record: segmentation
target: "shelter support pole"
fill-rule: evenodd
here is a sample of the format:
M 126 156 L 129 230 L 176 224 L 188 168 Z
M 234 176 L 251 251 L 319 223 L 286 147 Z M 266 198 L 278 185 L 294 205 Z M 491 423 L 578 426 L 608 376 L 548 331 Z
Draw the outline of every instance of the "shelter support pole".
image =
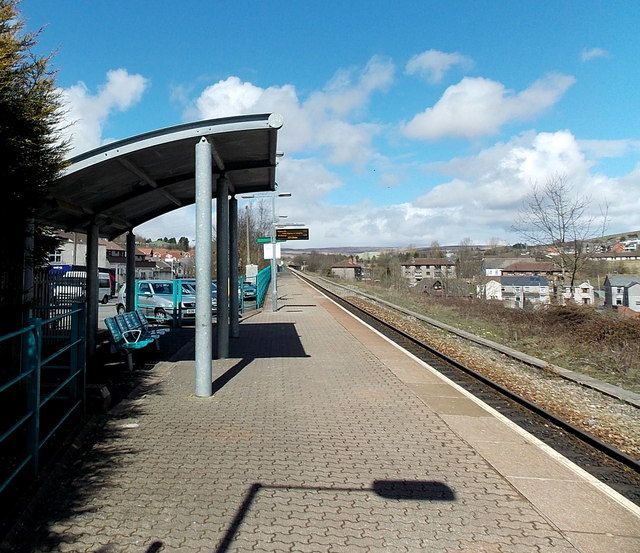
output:
M 272 303 L 272 311 L 277 311 L 277 277 L 276 244 L 277 243 L 276 238 L 276 193 L 274 192 L 272 196 L 272 218 L 271 233 L 272 255 L 270 266 L 271 268 Z
M 238 265 L 239 261 L 238 257 L 238 203 L 236 197 L 232 196 L 229 202 L 229 240 L 230 244 L 229 263 L 230 299 L 229 303 L 230 307 L 230 334 L 232 338 L 238 338 L 240 334 L 239 325 L 239 293 L 243 293 L 238 284 Z
M 95 357 L 98 314 L 99 295 L 98 282 L 98 233 L 99 231 L 97 223 L 93 220 L 88 227 L 87 238 L 86 263 L 86 272 L 87 276 L 86 287 L 87 320 L 86 335 L 86 341 L 87 361 L 91 360 Z
M 126 296 L 126 311 L 133 311 L 135 306 L 135 235 L 131 229 L 127 234 L 126 239 L 126 281 L 125 279 L 127 295 Z
M 227 359 L 229 354 L 229 202 L 228 198 L 229 182 L 223 173 L 217 181 L 217 287 L 217 355 L 219 359 Z
M 211 271 L 212 218 L 212 147 L 209 141 L 204 137 L 196 144 L 195 151 L 196 226 L 196 292 L 195 345 L 195 391 L 197 397 L 210 397 L 212 393 L 212 332 Z

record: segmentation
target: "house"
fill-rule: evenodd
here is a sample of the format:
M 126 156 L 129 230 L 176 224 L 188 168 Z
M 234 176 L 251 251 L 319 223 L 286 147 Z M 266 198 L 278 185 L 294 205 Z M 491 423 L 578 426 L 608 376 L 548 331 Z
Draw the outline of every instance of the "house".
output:
M 547 278 L 552 287 L 559 280 L 561 279 L 562 273 L 561 269 L 552 262 L 520 261 L 502 269 L 502 276 L 542 276 Z
M 529 276 L 503 276 L 500 278 L 502 299 L 506 307 L 517 308 L 523 308 L 528 305 L 536 306 L 550 303 L 550 291 L 549 282 L 545 276 L 531 275 Z
M 401 276 L 407 280 L 410 286 L 413 286 L 425 278 L 435 279 L 450 278 L 455 278 L 456 273 L 455 262 L 449 259 L 443 258 L 416 258 L 411 261 L 400 264 L 401 270 Z
M 607 275 L 604 283 L 605 297 L 605 306 L 615 308 L 621 306 L 626 307 L 636 312 L 640 312 L 640 275 Z
M 617 262 L 640 261 L 640 249 L 638 250 L 620 251 L 616 251 L 612 250 L 608 252 L 598 253 L 591 255 L 591 259 L 598 260 L 603 260 L 613 262 Z
M 338 278 L 346 280 L 361 280 L 362 276 L 362 266 L 349 260 L 344 262 L 337 263 L 331 266 L 331 275 Z
M 48 260 L 50 265 L 86 266 L 87 247 L 85 234 L 78 233 L 56 232 L 55 235 L 62 241 L 55 251 L 49 253 Z M 104 268 L 108 267 L 106 240 L 99 240 L 98 245 L 98 266 Z
M 499 277 L 498 279 L 491 279 L 485 283 L 484 288 L 485 296 L 484 294 L 485 299 L 494 300 L 502 300 L 502 284 Z
M 482 264 L 485 276 L 491 277 L 496 276 L 501 276 L 504 268 L 520 262 L 532 262 L 536 259 L 528 257 L 509 258 L 499 257 L 485 257 Z
M 595 300 L 594 287 L 587 281 L 573 287 L 567 286 L 564 287 L 563 297 L 567 300 L 572 299 L 576 303 L 580 305 L 595 305 Z

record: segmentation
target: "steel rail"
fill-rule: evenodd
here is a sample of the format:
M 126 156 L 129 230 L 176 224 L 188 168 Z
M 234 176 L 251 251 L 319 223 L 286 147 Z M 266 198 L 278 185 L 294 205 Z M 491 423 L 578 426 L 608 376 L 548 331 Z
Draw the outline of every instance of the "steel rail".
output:
M 364 314 L 371 319 L 438 358 L 478 380 L 520 405 L 546 419 L 565 431 L 598 450 L 640 474 L 640 462 L 616 448 L 605 443 L 598 438 L 557 416 L 489 378 L 457 361 L 374 315 L 364 310 L 312 280 L 297 273 L 296 276 L 328 295 L 334 300 L 347 305 L 350 309 Z

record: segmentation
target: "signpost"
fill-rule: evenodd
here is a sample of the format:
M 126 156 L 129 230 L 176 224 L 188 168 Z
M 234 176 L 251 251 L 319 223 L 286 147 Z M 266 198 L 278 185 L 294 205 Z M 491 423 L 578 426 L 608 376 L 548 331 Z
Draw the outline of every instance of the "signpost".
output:
M 295 240 L 309 240 L 309 228 L 276 228 L 276 239 L 284 241 Z
M 272 243 L 272 238 L 270 237 L 257 237 L 256 239 L 256 243 L 259 244 L 268 244 Z M 285 240 L 277 240 L 277 242 L 282 242 Z

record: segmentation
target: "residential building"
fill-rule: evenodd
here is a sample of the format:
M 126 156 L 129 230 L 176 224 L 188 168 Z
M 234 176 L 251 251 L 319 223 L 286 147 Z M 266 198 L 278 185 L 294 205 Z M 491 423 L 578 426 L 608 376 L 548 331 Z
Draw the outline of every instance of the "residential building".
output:
M 636 312 L 640 312 L 640 275 L 607 275 L 604 283 L 605 295 L 605 306 L 614 308 L 622 306 L 626 307 Z
M 562 273 L 561 269 L 551 262 L 523 261 L 519 261 L 510 265 L 509 265 L 503 269 L 502 274 L 506 276 L 543 276 L 553 278 L 559 277 Z
M 505 267 L 521 262 L 535 262 L 535 259 L 531 257 L 513 257 L 509 258 L 499 257 L 485 257 L 483 260 L 483 268 L 485 276 L 492 277 L 497 276 L 501 276 Z
M 576 303 L 580 305 L 595 305 L 594 287 L 587 281 L 573 287 L 567 286 L 564 287 L 563 297 L 567 300 L 571 299 Z
M 400 264 L 401 270 L 401 276 L 407 280 L 410 286 L 414 286 L 423 279 L 428 278 L 432 279 L 455 278 L 456 274 L 455 262 L 449 259 L 443 258 L 415 258 L 414 260 Z
M 549 282 L 546 277 L 542 276 L 533 275 L 531 276 L 503 276 L 500 278 L 502 299 L 506 307 L 517 308 L 523 308 L 528 305 L 535 306 L 542 305 L 550 303 L 550 291 Z
M 342 279 L 347 280 L 361 280 L 362 276 L 362 266 L 352 261 L 346 261 L 332 265 L 331 270 L 332 276 Z
M 477 286 L 477 297 L 482 299 L 502 301 L 502 285 L 500 281 L 500 277 L 491 277 L 486 279 L 484 283 Z
M 634 261 L 640 261 L 640 249 L 636 250 L 620 251 L 611 250 L 611 251 L 601 253 L 597 253 L 590 256 L 593 260 L 600 260 L 621 262 Z
M 87 250 L 86 235 L 78 233 L 57 232 L 56 236 L 62 240 L 60 244 L 53 253 L 52 251 L 48 256 L 50 265 L 86 266 L 86 254 Z M 106 246 L 107 242 L 103 240 L 99 240 L 98 245 L 98 266 L 104 268 L 108 267 L 107 260 L 107 250 Z

